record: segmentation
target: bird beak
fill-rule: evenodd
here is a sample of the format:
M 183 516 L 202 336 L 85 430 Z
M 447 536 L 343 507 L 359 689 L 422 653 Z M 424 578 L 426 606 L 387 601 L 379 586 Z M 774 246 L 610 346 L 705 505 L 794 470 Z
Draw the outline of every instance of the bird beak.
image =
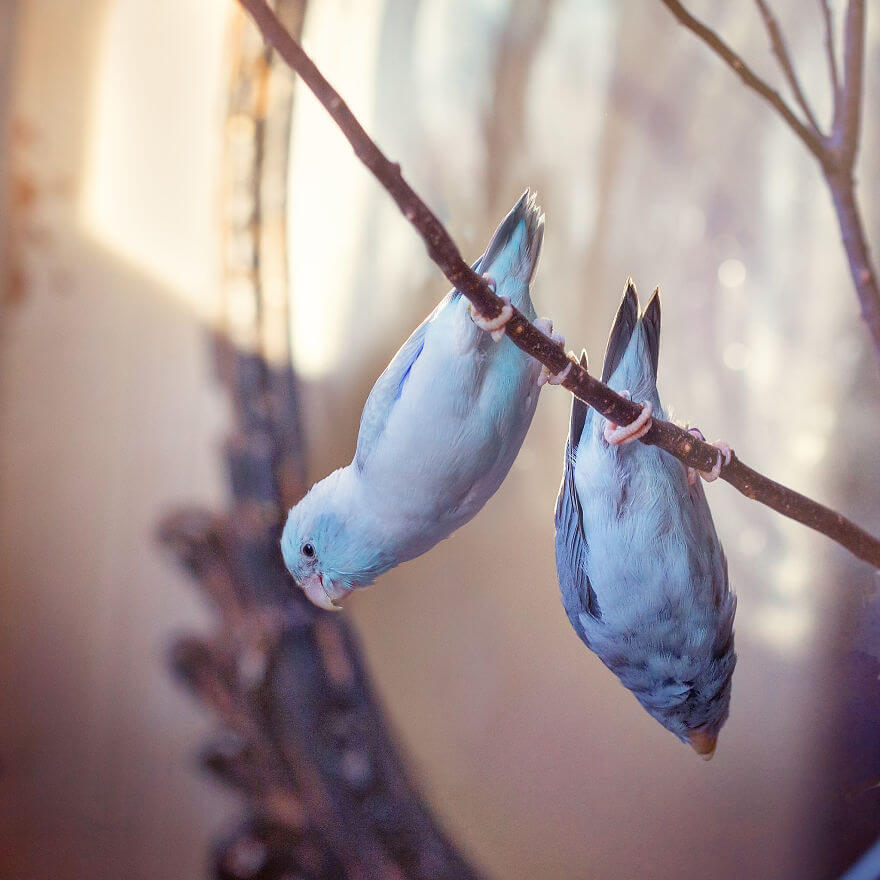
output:
M 300 585 L 308 599 L 316 606 L 329 611 L 342 611 L 342 606 L 335 601 L 344 595 L 344 591 L 337 595 L 337 590 L 331 582 L 329 590 L 325 585 L 321 575 L 316 573 L 307 578 Z
M 689 743 L 695 751 L 703 760 L 708 761 L 713 757 L 716 748 L 717 740 L 717 734 L 713 734 L 709 733 L 703 729 L 697 728 L 691 732 L 688 738 Z

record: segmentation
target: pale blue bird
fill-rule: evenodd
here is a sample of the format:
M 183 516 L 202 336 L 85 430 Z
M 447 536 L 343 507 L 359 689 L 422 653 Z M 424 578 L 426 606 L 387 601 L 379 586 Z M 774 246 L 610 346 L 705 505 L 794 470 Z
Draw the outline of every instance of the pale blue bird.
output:
M 664 418 L 656 384 L 660 329 L 660 301 L 656 293 L 641 316 L 635 288 L 628 285 L 608 341 L 602 378 L 611 388 L 645 404 L 637 422 L 620 428 L 581 401 L 574 399 L 562 483 L 556 507 L 556 562 L 564 609 L 577 634 L 634 695 L 651 716 L 707 760 L 713 756 L 719 731 L 728 716 L 735 656 L 733 630 L 736 598 L 729 588 L 727 566 L 700 480 L 675 457 L 654 446 L 629 442 L 649 431 L 652 413 Z M 729 461 L 730 447 L 720 442 L 718 465 L 705 479 L 717 478 L 722 456 Z
M 378 575 L 423 553 L 473 518 L 500 486 L 521 447 L 535 411 L 541 385 L 558 377 L 549 377 L 538 362 L 501 337 L 514 305 L 532 321 L 536 318 L 529 291 L 542 244 L 544 216 L 527 190 L 494 234 L 486 251 L 473 267 L 491 280 L 498 295 L 506 300 L 501 317 L 488 321 L 471 309 L 468 300 L 456 290 L 449 293 L 401 347 L 374 386 L 364 406 L 354 461 L 318 482 L 290 512 L 280 541 L 286 566 L 312 603 L 331 610 L 352 590 L 371 584 Z M 534 323 L 544 332 L 552 334 L 552 322 L 542 318 Z

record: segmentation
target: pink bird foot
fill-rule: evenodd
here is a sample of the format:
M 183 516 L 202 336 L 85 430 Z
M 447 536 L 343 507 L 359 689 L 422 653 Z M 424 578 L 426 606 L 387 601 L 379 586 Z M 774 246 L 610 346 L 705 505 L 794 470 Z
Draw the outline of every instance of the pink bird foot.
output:
M 642 411 L 636 419 L 630 424 L 621 426 L 609 420 L 605 423 L 604 432 L 605 441 L 612 445 L 623 445 L 639 439 L 650 430 L 652 423 L 652 405 L 649 401 L 642 404 Z M 619 394 L 629 400 L 631 396 L 629 390 L 623 390 Z
M 544 384 L 559 385 L 565 380 L 571 369 L 571 362 L 563 370 L 555 374 L 551 374 L 547 367 L 543 365 L 538 380 L 538 388 L 542 387 Z M 541 332 L 550 337 L 555 344 L 564 350 L 565 344 L 565 338 L 560 334 L 553 332 L 553 323 L 551 319 L 547 318 L 539 318 L 534 321 L 534 326 Z
M 497 317 L 489 319 L 485 317 L 470 303 L 470 316 L 472 321 L 483 330 L 489 333 L 494 341 L 499 341 L 505 334 L 507 324 L 513 315 L 513 308 L 508 297 L 500 297 L 504 303 L 501 313 Z M 492 277 L 484 274 L 484 278 L 494 292 L 496 288 L 496 283 Z
M 689 466 L 686 467 L 688 485 L 693 486 L 700 475 L 706 482 L 712 482 L 719 477 L 722 464 L 730 464 L 732 450 L 727 442 L 720 440 L 712 444 L 719 452 L 718 458 L 716 463 L 712 470 L 707 472 L 698 470 Z M 706 438 L 698 428 L 689 428 L 688 432 L 700 440 L 705 442 Z

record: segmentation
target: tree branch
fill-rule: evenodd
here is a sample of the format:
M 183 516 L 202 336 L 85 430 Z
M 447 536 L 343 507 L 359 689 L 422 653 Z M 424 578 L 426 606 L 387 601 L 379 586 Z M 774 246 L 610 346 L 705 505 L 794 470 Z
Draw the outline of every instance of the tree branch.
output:
M 829 75 L 831 82 L 833 101 L 833 118 L 835 125 L 838 117 L 841 91 L 836 55 L 833 20 L 828 0 L 820 0 L 825 28 L 825 43 L 829 69 Z
M 822 136 L 820 129 L 803 91 L 796 73 L 789 53 L 776 18 L 769 7 L 765 0 L 754 0 L 757 6 L 771 41 L 771 46 L 795 98 L 807 118 L 809 126 L 816 135 Z
M 293 37 L 283 27 L 264 0 L 238 0 L 253 18 L 265 39 L 309 87 L 343 132 L 357 155 L 379 181 L 423 239 L 429 255 L 451 283 L 469 299 L 482 314 L 495 318 L 501 311 L 501 302 L 482 277 L 471 270 L 442 224 L 402 177 L 400 166 L 388 160 L 360 125 L 352 112 Z M 880 541 L 838 513 L 759 474 L 732 454 L 730 463 L 723 466 L 720 475 L 743 494 L 831 538 L 874 567 L 880 568 Z M 555 374 L 571 366 L 563 385 L 610 420 L 627 425 L 637 417 L 641 407 L 612 391 L 566 355 L 516 309 L 507 327 L 507 336 L 514 344 L 549 368 Z M 660 447 L 688 465 L 706 471 L 713 469 L 719 451 L 672 423 L 656 419 L 642 441 Z
M 713 31 L 689 13 L 678 0 L 660 0 L 680 23 L 698 37 L 739 76 L 745 85 L 763 97 L 777 112 L 811 152 L 821 161 L 823 142 L 820 136 L 810 129 L 792 110 L 777 91 L 773 89 L 753 71 L 733 49 L 729 46 Z
M 741 58 L 704 24 L 689 14 L 678 0 L 660 0 L 684 26 L 695 34 L 740 75 L 744 82 L 770 102 L 819 162 L 831 194 L 853 282 L 860 304 L 861 315 L 871 334 L 876 358 L 880 361 L 880 286 L 870 253 L 856 196 L 853 171 L 860 135 L 865 23 L 864 0 L 850 0 L 845 23 L 844 80 L 842 92 L 838 85 L 833 41 L 832 20 L 827 0 L 823 0 L 828 53 L 835 99 L 835 110 L 831 134 L 827 137 L 811 132 L 791 111 L 778 95 L 749 70 Z M 762 0 L 756 0 L 763 9 Z
M 842 88 L 835 91 L 835 112 L 832 132 L 820 161 L 831 193 L 853 282 L 859 299 L 862 317 L 871 332 L 876 352 L 880 358 L 880 286 L 869 248 L 855 189 L 854 168 L 860 140 L 864 58 L 865 13 L 863 0 L 850 0 L 847 9 L 844 30 L 844 78 Z M 826 12 L 826 32 L 828 37 L 830 58 L 834 58 L 830 12 L 825 1 L 823 8 Z M 832 76 L 836 86 L 836 73 L 833 69 Z
M 844 65 L 843 98 L 840 117 L 833 133 L 833 147 L 837 151 L 839 162 L 842 168 L 852 169 L 859 144 L 863 90 L 864 45 L 865 29 L 864 0 L 849 0 L 844 27 Z

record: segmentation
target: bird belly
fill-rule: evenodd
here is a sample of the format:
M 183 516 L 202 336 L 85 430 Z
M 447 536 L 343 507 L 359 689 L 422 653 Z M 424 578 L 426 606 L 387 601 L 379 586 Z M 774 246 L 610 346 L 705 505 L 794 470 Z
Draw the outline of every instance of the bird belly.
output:
M 478 347 L 466 353 L 452 353 L 446 348 L 425 346 L 388 420 L 381 445 L 369 459 L 362 477 L 374 490 L 371 494 L 376 512 L 394 522 L 398 540 L 409 556 L 419 555 L 471 519 L 500 486 L 518 452 L 530 424 L 538 398 L 537 375 L 540 366 L 505 340 L 481 351 Z
M 712 565 L 699 528 L 690 519 L 692 508 L 682 467 L 657 467 L 659 451 L 642 447 L 618 451 L 603 447 L 601 441 L 578 451 L 575 480 L 579 497 L 589 501 L 582 504 L 584 533 L 587 545 L 585 568 L 597 600 L 603 627 L 620 632 L 638 633 L 647 620 L 686 614 L 702 627 L 714 614 L 714 598 L 717 592 L 713 579 L 722 575 Z

